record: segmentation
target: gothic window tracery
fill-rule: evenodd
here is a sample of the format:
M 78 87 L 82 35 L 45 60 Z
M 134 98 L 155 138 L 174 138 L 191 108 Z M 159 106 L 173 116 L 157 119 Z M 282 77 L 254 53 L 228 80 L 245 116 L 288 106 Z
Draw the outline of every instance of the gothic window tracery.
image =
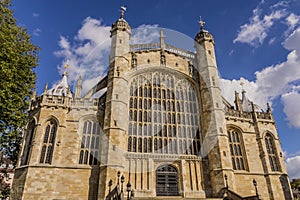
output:
M 128 152 L 145 153 L 183 154 L 193 155 L 197 155 L 200 149 L 200 140 L 198 118 L 198 104 L 195 91 L 190 82 L 181 78 L 163 73 L 158 73 L 157 72 L 138 75 L 132 80 L 130 88 L 129 113 L 128 138 Z M 131 106 L 134 101 L 141 103 L 137 106 Z M 135 113 L 140 113 L 136 118 Z M 136 124 L 138 124 L 138 128 L 135 129 Z M 139 106 L 143 102 L 144 106 Z M 188 135 L 186 132 L 188 129 Z
M 276 151 L 274 143 L 274 140 L 272 136 L 270 135 L 272 134 L 267 133 L 265 137 L 265 143 L 267 152 L 270 165 L 272 171 L 280 171 L 279 165 L 278 164 L 278 160 L 276 155 Z
M 40 156 L 40 163 L 46 163 L 51 164 L 53 155 L 55 139 L 56 139 L 57 127 L 57 123 L 52 119 L 46 123 L 45 135 L 44 133 L 44 135 L 42 148 Z
M 228 137 L 230 152 L 232 162 L 232 166 L 234 170 L 246 170 L 246 161 L 245 154 L 243 148 L 243 143 L 239 132 L 233 129 L 230 129 L 228 132 Z
M 80 149 L 79 160 L 79 164 L 97 165 L 98 163 L 99 158 L 100 138 L 100 126 L 98 122 L 98 121 L 89 120 L 85 120 L 83 123 L 82 132 L 82 136 Z M 131 128 L 132 130 L 132 125 Z

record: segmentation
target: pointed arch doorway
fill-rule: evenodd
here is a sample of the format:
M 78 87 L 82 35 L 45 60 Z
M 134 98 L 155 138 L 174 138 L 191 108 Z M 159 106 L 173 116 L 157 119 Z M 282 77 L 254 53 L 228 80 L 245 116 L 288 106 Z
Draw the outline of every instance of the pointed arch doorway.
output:
M 171 165 L 164 165 L 159 167 L 158 167 L 156 171 L 156 195 L 159 196 L 178 196 L 178 173 L 176 168 Z

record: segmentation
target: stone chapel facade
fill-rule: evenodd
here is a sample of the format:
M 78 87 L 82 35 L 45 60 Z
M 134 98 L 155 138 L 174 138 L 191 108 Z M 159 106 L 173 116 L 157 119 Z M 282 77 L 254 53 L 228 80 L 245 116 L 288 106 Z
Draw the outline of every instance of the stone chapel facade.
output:
M 124 177 L 124 190 L 126 190 L 126 183 L 130 182 L 136 199 L 150 199 L 154 197 L 163 199 L 167 196 L 176 196 L 176 199 L 221 199 L 225 197 L 234 199 L 241 198 L 256 198 L 277 200 L 292 199 L 288 177 L 275 123 L 270 108 L 264 111 L 247 99 L 245 92 L 235 94 L 235 105 L 232 105 L 222 97 L 214 47 L 214 37 L 201 25 L 201 29 L 196 35 L 194 42 L 196 53 L 181 49 L 165 43 L 162 32 L 159 43 L 143 44 L 130 44 L 131 29 L 123 14 L 111 27 L 111 46 L 109 70 L 107 76 L 103 79 L 85 95 L 81 94 L 82 82 L 79 78 L 74 95 L 71 91 L 67 81 L 67 75 L 64 74 L 60 84 L 51 89 L 45 88 L 44 93 L 31 99 L 28 123 L 13 184 L 12 199 L 72 199 L 77 200 L 96 199 L 103 200 L 117 183 L 121 184 L 117 174 L 119 170 Z M 94 93 L 106 88 L 106 92 L 99 98 L 90 98 Z

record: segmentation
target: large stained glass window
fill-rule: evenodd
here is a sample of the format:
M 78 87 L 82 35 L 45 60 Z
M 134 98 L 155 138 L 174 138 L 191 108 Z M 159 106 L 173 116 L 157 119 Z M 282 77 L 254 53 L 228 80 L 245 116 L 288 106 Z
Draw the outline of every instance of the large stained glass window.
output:
M 191 84 L 188 80 L 167 74 L 157 72 L 138 75 L 132 80 L 130 88 L 129 113 L 128 138 L 128 152 L 147 153 L 172 154 L 180 154 L 197 155 L 200 149 L 199 120 L 198 103 L 195 91 Z
M 246 158 L 245 160 L 245 155 L 243 147 L 243 142 L 242 140 L 239 132 L 233 129 L 229 129 L 228 134 L 228 138 L 230 151 L 232 163 L 232 166 L 234 170 L 246 170 L 246 166 L 245 164 Z
M 54 150 L 57 128 L 57 123 L 53 120 L 49 120 L 46 125 L 45 133 L 44 136 L 43 140 L 43 144 L 40 157 L 40 163 L 46 163 L 51 164 Z
M 97 165 L 99 160 L 100 137 L 100 126 L 98 121 L 87 120 L 83 122 L 82 132 L 81 147 L 79 157 L 79 164 Z
M 276 154 L 276 148 L 275 150 L 274 140 L 271 134 L 267 133 L 265 137 L 265 143 L 267 152 L 270 165 L 272 171 L 280 171 Z

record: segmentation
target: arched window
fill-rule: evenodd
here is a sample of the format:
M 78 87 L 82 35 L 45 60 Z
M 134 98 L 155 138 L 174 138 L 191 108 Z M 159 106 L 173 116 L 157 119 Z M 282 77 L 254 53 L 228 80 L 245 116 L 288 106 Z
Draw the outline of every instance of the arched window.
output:
M 278 160 L 276 154 L 276 150 L 274 142 L 274 140 L 271 134 L 267 133 L 265 137 L 265 143 L 267 152 L 270 165 L 272 171 L 280 171 Z
M 200 144 L 200 136 L 196 136 L 196 133 L 199 134 L 199 124 L 195 123 L 199 116 L 198 109 L 198 101 L 196 97 L 196 92 L 192 86 L 192 84 L 184 78 L 163 73 L 152 72 L 154 73 L 141 74 L 133 78 L 130 87 L 131 88 L 128 108 L 129 112 L 128 137 L 128 151 L 138 153 L 147 153 L 182 154 L 190 154 L 197 155 L 201 145 L 192 145 L 195 144 Z M 131 99 L 137 99 L 139 103 L 136 107 L 133 100 L 133 106 L 131 106 Z M 180 138 L 182 142 L 180 150 L 178 147 L 179 145 L 178 140 Z M 138 125 L 135 129 L 134 124 Z M 139 105 L 143 102 L 143 106 Z M 191 121 L 193 116 L 193 124 Z M 186 144 L 183 148 L 182 144 Z M 150 82 L 154 84 L 149 84 Z
M 53 155 L 55 139 L 56 137 L 57 127 L 57 123 L 53 120 L 49 120 L 46 124 L 45 134 L 44 135 L 42 148 L 40 158 L 40 163 L 46 163 L 51 164 Z
M 29 124 L 27 129 L 26 136 L 24 143 L 23 156 L 22 155 L 21 165 L 28 165 L 29 163 L 31 151 L 33 143 L 35 128 L 35 122 L 32 120 Z
M 228 137 L 230 152 L 231 156 L 232 164 L 234 170 L 246 170 L 245 162 L 246 162 L 245 154 L 243 150 L 243 145 L 240 133 L 233 129 L 230 129 L 228 132 Z
M 79 157 L 79 164 L 83 164 L 96 165 L 98 164 L 99 158 L 98 159 L 100 144 L 100 126 L 98 121 L 94 120 L 86 120 L 84 121 L 83 122 L 82 134 L 81 147 Z

